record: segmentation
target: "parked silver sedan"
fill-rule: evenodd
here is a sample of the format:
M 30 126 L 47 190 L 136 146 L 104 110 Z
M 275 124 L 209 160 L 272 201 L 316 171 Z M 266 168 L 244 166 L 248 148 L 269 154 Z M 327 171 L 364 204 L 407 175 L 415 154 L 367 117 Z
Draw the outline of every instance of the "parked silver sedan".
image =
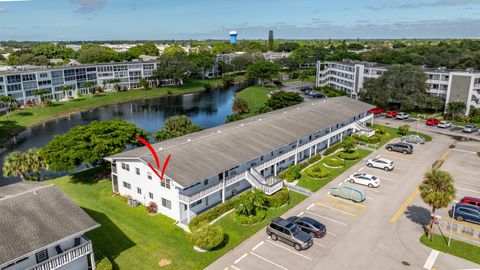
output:
M 448 121 L 440 121 L 437 125 L 438 128 L 448 128 L 452 126 L 452 123 Z
M 472 125 L 468 125 L 463 128 L 463 132 L 468 133 L 473 133 L 478 131 L 479 130 L 477 126 Z
M 419 144 L 423 144 L 425 143 L 425 139 L 422 137 L 418 135 L 405 135 L 407 136 L 402 136 L 401 139 L 402 142 L 406 142 Z

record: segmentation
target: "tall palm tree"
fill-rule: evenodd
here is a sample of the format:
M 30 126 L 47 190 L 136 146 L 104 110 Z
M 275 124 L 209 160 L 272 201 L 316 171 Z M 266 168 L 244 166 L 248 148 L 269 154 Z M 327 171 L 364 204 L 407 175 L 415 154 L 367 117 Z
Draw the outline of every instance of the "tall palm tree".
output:
M 64 97 L 66 100 L 68 97 L 68 92 L 74 89 L 74 86 L 73 85 L 69 85 L 65 84 L 61 86 L 61 90 L 63 91 Z
M 29 172 L 33 174 L 33 179 L 37 181 L 41 181 L 41 173 L 42 169 L 47 168 L 47 166 L 40 154 L 40 153 L 39 149 L 35 148 L 30 148 L 25 154 L 24 152 L 25 157 L 25 161 L 29 168 Z
M 30 168 L 29 167 L 25 159 L 25 158 L 24 154 L 18 151 L 14 151 L 9 154 L 6 158 L 3 165 L 3 176 L 7 177 L 12 176 L 20 176 L 21 180 L 23 181 L 27 180 L 27 176 Z
M 97 86 L 97 82 L 95 81 L 86 81 L 84 84 L 84 86 L 87 90 L 89 94 L 93 95 L 95 92 L 95 87 Z
M 42 105 L 43 108 L 44 104 L 44 96 L 45 96 L 51 93 L 52 92 L 48 89 L 42 89 L 34 91 L 34 95 L 39 97 L 41 105 Z
M 255 214 L 255 207 L 252 203 L 252 202 L 247 199 L 244 198 L 237 204 L 236 209 L 236 214 L 239 215 L 249 216 Z
M 250 193 L 248 197 L 249 201 L 253 204 L 254 207 L 259 208 L 264 208 L 266 204 L 267 201 L 265 195 L 261 190 L 257 189 L 253 189 Z
M 10 96 L 2 96 L 1 95 L 0 100 L 6 107 L 7 118 L 9 117 L 12 110 L 12 106 L 15 102 L 16 104 L 16 100 Z
M 432 216 L 429 228 L 426 234 L 430 235 L 434 224 L 435 218 L 435 213 L 436 209 L 447 207 L 455 198 L 456 190 L 454 186 L 454 179 L 448 172 L 434 169 L 433 169 L 425 173 L 423 182 L 419 185 L 420 195 L 425 203 L 432 207 Z

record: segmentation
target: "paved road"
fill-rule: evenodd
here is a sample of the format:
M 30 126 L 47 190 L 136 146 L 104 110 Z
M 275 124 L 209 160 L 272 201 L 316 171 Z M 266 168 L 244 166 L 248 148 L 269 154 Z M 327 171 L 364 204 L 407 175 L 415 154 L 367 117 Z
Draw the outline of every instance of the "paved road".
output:
M 310 249 L 299 252 L 281 242 L 275 242 L 268 238 L 263 229 L 212 264 L 206 269 L 344 269 L 348 268 L 359 269 L 423 269 L 426 263 L 436 269 L 472 269 L 480 267 L 467 261 L 445 254 L 436 254 L 419 242 L 426 215 L 428 220 L 429 212 L 418 200 L 418 196 L 411 196 L 421 180 L 424 172 L 431 168 L 434 161 L 441 157 L 455 140 L 448 136 L 432 133 L 433 141 L 422 146 L 416 146 L 414 155 L 406 156 L 381 149 L 374 152 L 368 157 L 384 156 L 395 161 L 395 171 L 389 172 L 367 168 L 362 161 L 326 186 L 289 211 L 283 216 L 300 215 L 313 217 L 325 224 L 329 233 L 323 239 L 315 239 L 314 244 Z M 356 204 L 332 197 L 327 193 L 331 187 L 342 184 L 348 175 L 358 171 L 367 172 L 379 176 L 382 182 L 378 189 L 367 189 L 367 200 L 360 204 Z M 410 197 L 414 198 L 412 205 L 404 202 Z

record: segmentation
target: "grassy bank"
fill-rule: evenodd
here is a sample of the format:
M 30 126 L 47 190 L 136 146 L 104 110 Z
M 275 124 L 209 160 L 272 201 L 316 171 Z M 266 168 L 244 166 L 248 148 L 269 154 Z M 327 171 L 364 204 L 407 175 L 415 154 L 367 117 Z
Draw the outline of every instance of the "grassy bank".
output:
M 55 118 L 73 113 L 108 105 L 126 102 L 134 100 L 153 98 L 169 95 L 182 94 L 203 91 L 206 83 L 212 84 L 213 86 L 222 85 L 221 79 L 212 79 L 210 80 L 198 80 L 185 82 L 185 85 L 174 87 L 164 87 L 145 90 L 131 90 L 123 92 L 100 93 L 93 96 L 86 95 L 69 101 L 61 102 L 56 102 L 44 107 L 35 107 L 14 111 L 8 119 L 5 115 L 0 116 L 0 141 L 5 141 L 13 134 L 22 130 L 27 127 L 35 125 Z
M 142 206 L 135 208 L 128 207 L 123 197 L 112 197 L 111 184 L 110 180 L 94 180 L 95 170 L 91 170 L 55 179 L 50 181 L 63 191 L 102 226 L 86 235 L 92 240 L 97 253 L 97 262 L 108 265 L 106 258 L 111 262 L 115 269 L 202 269 L 214 261 L 262 228 L 271 218 L 282 214 L 307 197 L 291 192 L 291 201 L 285 206 L 278 209 L 268 209 L 266 218 L 260 223 L 252 226 L 242 226 L 235 222 L 232 215 L 226 216 L 217 223 L 225 230 L 227 242 L 222 246 L 212 252 L 201 253 L 194 251 L 192 245 L 187 238 L 187 233 L 175 225 L 173 220 L 160 214 L 153 216 L 148 215 L 146 209 Z M 171 263 L 162 267 L 158 266 L 160 261 Z
M 421 235 L 420 242 L 429 247 L 433 249 L 459 257 L 470 261 L 475 263 L 480 264 L 480 247 L 457 240 L 453 239 L 451 240 L 451 244 L 452 245 L 448 246 L 448 238 L 445 236 L 437 234 L 433 234 L 432 239 L 428 239 L 426 235 Z
M 268 98 L 268 93 L 279 88 L 275 87 L 268 87 L 262 86 L 256 85 L 258 86 L 253 86 L 246 88 L 241 91 L 237 93 L 237 97 L 245 99 L 248 102 L 250 111 L 248 114 L 243 114 L 242 117 L 247 118 L 256 115 L 256 110 L 264 105 Z

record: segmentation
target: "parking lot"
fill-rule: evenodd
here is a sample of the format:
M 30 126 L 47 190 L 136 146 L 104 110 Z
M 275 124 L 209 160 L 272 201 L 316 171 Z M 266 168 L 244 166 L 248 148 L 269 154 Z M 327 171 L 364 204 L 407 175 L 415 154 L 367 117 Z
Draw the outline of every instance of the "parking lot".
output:
M 432 147 L 430 142 L 423 145 L 415 145 L 415 151 L 413 155 L 405 155 L 380 149 L 371 154 L 368 158 L 384 157 L 394 161 L 395 169 L 391 172 L 365 166 L 365 161 L 361 162 L 337 178 L 324 188 L 288 212 L 283 218 L 287 218 L 292 215 L 312 217 L 327 226 L 327 234 L 322 238 L 316 238 L 312 247 L 303 251 L 297 251 L 292 247 L 280 241 L 274 241 L 267 236 L 264 229 L 252 237 L 211 265 L 206 269 L 311 269 L 315 268 L 336 269 L 343 269 L 352 266 L 351 259 L 345 260 L 345 253 L 355 257 L 356 265 L 355 269 L 385 269 L 385 265 L 389 265 L 389 269 L 405 269 L 398 258 L 398 252 L 389 248 L 381 243 L 385 233 L 391 230 L 392 226 L 391 217 L 409 194 L 416 187 L 424 172 L 429 169 L 436 158 L 440 157 L 448 146 L 448 142 L 438 142 L 436 147 Z M 380 178 L 381 183 L 378 188 L 370 188 L 366 186 L 358 186 L 367 190 L 366 200 L 360 203 L 356 203 L 330 195 L 329 191 L 331 187 L 346 184 L 348 175 L 358 172 L 373 174 Z M 420 269 L 428 255 L 429 249 L 422 246 L 408 260 L 408 264 L 414 269 Z M 411 237 L 418 244 L 417 231 L 413 230 Z M 371 259 L 373 253 L 382 255 Z M 401 236 L 407 238 L 410 236 Z

